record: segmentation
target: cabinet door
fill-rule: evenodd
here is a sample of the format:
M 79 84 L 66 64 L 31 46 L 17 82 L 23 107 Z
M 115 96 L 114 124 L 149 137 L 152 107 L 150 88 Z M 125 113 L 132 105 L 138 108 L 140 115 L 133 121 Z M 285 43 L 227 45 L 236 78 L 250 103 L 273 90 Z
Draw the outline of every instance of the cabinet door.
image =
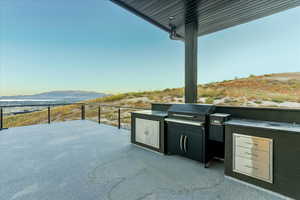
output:
M 167 139 L 168 142 L 167 145 L 168 153 L 173 154 L 183 154 L 183 143 L 184 134 L 182 130 L 175 125 L 168 124 Z
M 185 137 L 183 142 L 184 148 L 186 152 L 185 155 L 190 158 L 198 161 L 203 162 L 203 139 L 204 141 L 202 129 L 200 133 L 198 132 L 186 131 L 185 134 L 186 137 Z
M 160 147 L 160 141 L 159 136 L 160 138 L 159 129 L 159 121 L 149 120 L 144 119 L 136 118 L 136 123 L 135 138 L 136 142 L 137 142 L 159 149 Z
M 222 142 L 224 142 L 224 126 L 222 125 L 211 125 L 209 131 L 209 139 L 213 141 Z

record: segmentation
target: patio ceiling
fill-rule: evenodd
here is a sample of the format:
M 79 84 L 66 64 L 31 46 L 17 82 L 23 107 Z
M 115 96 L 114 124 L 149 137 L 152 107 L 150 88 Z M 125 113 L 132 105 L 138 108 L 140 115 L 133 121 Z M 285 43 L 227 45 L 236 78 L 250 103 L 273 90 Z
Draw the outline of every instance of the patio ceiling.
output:
M 300 0 L 111 0 L 111 1 L 137 15 L 149 22 L 170 33 L 170 38 L 183 40 L 185 44 L 185 103 L 197 103 L 198 92 L 197 87 L 198 82 L 197 79 L 197 66 L 198 44 L 197 38 L 200 36 L 212 33 L 241 24 L 255 20 L 269 15 L 295 7 L 300 6 Z
M 221 30 L 258 19 L 290 8 L 296 7 L 300 5 L 300 0 L 110 0 L 113 2 L 123 7 L 151 23 L 168 32 L 170 32 L 169 22 L 170 23 L 169 17 L 174 17 L 173 23 L 177 28 L 177 34 L 183 37 L 185 36 L 185 24 L 196 20 L 198 23 L 198 36 L 209 34 Z

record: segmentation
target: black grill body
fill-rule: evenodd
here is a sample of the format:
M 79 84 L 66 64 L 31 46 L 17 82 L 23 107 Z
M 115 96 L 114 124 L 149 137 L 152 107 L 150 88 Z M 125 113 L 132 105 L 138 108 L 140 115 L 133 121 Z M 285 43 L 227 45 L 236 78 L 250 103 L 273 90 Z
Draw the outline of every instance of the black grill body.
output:
M 230 119 L 230 115 L 229 114 L 221 113 L 215 113 L 210 115 L 209 126 L 209 144 L 211 151 L 212 153 L 213 151 L 214 156 L 219 158 L 224 159 L 225 153 L 225 122 L 229 120 Z
M 209 139 L 213 141 L 224 143 L 225 131 L 225 125 L 224 123 L 230 119 L 230 115 L 228 114 L 219 113 L 215 113 L 210 115 L 210 130 Z
M 172 105 L 168 111 L 168 116 L 165 120 L 167 123 L 167 146 L 168 154 L 174 154 L 181 155 L 200 162 L 204 163 L 206 167 L 209 160 L 214 156 L 209 153 L 208 134 L 209 114 L 214 112 L 215 107 L 211 105 L 182 104 L 175 104 L 177 105 Z

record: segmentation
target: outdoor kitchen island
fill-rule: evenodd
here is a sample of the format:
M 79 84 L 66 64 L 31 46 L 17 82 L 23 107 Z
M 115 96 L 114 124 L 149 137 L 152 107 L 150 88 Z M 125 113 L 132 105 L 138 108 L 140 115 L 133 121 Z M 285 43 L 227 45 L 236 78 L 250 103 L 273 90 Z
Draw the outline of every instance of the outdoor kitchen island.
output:
M 224 159 L 225 177 L 280 195 L 296 199 L 300 199 L 300 161 L 299 157 L 300 153 L 300 110 L 292 109 L 257 108 L 243 107 L 213 106 L 196 104 L 181 104 L 180 106 L 175 104 L 177 116 L 180 123 L 170 117 L 170 111 L 174 108 L 174 104 L 152 104 L 152 111 L 146 111 L 149 113 L 163 113 L 160 124 L 164 126 L 161 136 L 164 142 L 164 153 L 170 154 L 170 148 L 176 154 L 199 161 L 205 164 L 214 157 L 220 159 L 223 151 Z M 180 108 L 184 108 L 184 105 L 191 107 L 193 112 L 198 109 L 209 108 L 205 115 L 207 118 L 198 124 L 190 119 L 182 120 L 182 113 L 178 114 Z M 216 116 L 226 116 L 226 120 L 221 125 L 225 128 L 212 129 L 213 123 L 218 124 Z M 136 124 L 132 128 L 132 134 L 137 134 Z M 204 161 L 201 155 L 208 156 L 210 160 Z M 225 140 L 216 139 L 216 134 Z M 135 112 L 132 122 L 137 120 Z M 193 151 L 188 154 L 194 156 L 187 156 L 186 151 Z M 219 154 L 215 154 L 214 148 L 218 150 Z M 204 127 L 200 129 L 192 128 L 193 126 L 198 127 Z M 178 149 L 173 146 L 178 144 Z M 214 133 L 214 137 L 209 136 Z M 189 115 L 188 112 L 182 112 Z M 201 116 L 194 113 L 195 116 Z M 200 156 L 197 160 L 197 155 Z
M 248 120 L 234 119 L 226 123 L 225 146 L 225 175 L 229 176 L 260 187 L 277 192 L 296 199 L 300 199 L 300 156 L 300 125 L 293 124 L 289 123 L 269 122 L 253 120 Z
M 164 120 L 166 116 L 167 118 L 167 113 L 163 111 L 145 110 L 141 110 L 143 111 L 137 111 L 132 113 L 131 128 L 132 126 L 131 132 L 131 141 L 132 143 L 161 153 L 165 153 L 167 151 L 166 148 L 165 124 Z

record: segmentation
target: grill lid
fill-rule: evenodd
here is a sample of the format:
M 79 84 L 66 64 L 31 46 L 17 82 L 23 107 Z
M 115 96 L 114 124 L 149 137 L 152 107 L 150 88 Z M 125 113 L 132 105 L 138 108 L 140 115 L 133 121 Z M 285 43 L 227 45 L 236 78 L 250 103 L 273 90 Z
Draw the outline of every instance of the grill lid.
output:
M 179 114 L 195 116 L 201 116 L 213 113 L 213 112 L 215 108 L 213 105 L 197 104 L 175 104 L 171 106 L 168 111 L 169 114 Z

